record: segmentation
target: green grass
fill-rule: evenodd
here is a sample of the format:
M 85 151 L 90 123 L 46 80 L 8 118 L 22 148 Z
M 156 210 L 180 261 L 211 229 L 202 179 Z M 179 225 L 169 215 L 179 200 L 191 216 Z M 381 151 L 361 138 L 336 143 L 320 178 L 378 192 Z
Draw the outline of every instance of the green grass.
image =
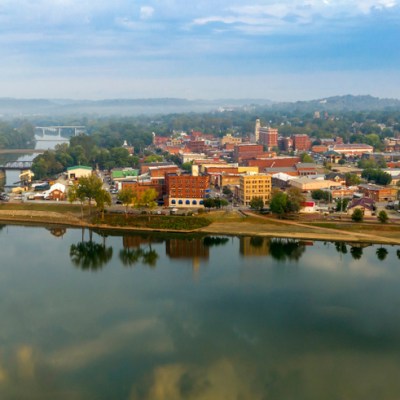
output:
M 81 211 L 81 206 L 76 204 L 66 204 L 44 203 L 23 203 L 0 203 L 0 210 L 9 210 L 40 211 L 46 211 L 62 213 L 75 213 L 80 215 Z M 89 207 L 84 207 L 84 210 L 87 211 Z
M 200 217 L 184 216 L 159 216 L 141 215 L 137 216 L 129 215 L 127 217 L 123 214 L 106 214 L 103 221 L 99 215 L 94 216 L 91 222 L 95 224 L 104 224 L 117 227 L 125 227 L 144 228 L 153 229 L 192 230 L 202 228 L 207 226 L 211 223 L 208 219 Z

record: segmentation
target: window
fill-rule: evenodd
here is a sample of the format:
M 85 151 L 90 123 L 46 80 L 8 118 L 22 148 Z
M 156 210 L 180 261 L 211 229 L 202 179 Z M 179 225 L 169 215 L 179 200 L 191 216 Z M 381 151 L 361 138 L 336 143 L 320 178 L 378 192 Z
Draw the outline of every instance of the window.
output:
M 180 199 L 178 202 L 179 205 L 182 205 L 183 203 L 182 199 L 181 201 Z
M 190 200 L 186 200 L 185 203 L 186 205 L 190 205 Z
M 204 204 L 203 200 L 200 200 L 199 204 L 202 205 Z
M 192 203 L 193 205 L 197 205 L 197 201 L 195 200 L 193 200 Z
M 174 198 L 171 202 L 171 204 L 175 205 L 176 204 L 176 200 Z

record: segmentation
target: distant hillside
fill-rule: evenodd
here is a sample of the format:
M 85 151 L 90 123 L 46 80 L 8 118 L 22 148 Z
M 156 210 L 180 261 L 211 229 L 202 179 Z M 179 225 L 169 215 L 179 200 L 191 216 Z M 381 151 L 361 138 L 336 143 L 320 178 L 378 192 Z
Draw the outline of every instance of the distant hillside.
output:
M 272 107 L 275 109 L 285 109 L 293 111 L 311 112 L 318 111 L 367 111 L 391 109 L 400 109 L 400 100 L 396 99 L 382 99 L 368 95 L 360 95 L 358 96 L 348 95 L 336 96 L 316 100 L 281 103 L 275 103 Z
M 14 116 L 53 115 L 89 114 L 108 115 L 128 115 L 151 114 L 163 114 L 193 112 L 207 112 L 219 109 L 234 109 L 243 107 L 249 104 L 266 105 L 272 105 L 271 101 L 259 99 L 231 99 L 209 100 L 191 100 L 176 98 L 123 99 L 85 100 L 55 99 L 26 99 L 0 98 L 0 117 Z
M 334 112 L 343 111 L 362 111 L 392 109 L 400 109 L 400 100 L 394 99 L 380 99 L 369 95 L 361 96 L 346 95 L 308 101 L 286 102 L 274 102 L 263 99 L 240 99 L 190 100 L 178 98 L 121 99 L 87 100 L 55 99 L 28 99 L 0 98 L 0 117 L 51 115 L 88 115 L 92 114 L 105 116 L 116 115 L 124 116 L 146 114 L 163 114 L 197 112 L 248 110 L 256 106 L 274 110 L 303 112 L 326 111 Z

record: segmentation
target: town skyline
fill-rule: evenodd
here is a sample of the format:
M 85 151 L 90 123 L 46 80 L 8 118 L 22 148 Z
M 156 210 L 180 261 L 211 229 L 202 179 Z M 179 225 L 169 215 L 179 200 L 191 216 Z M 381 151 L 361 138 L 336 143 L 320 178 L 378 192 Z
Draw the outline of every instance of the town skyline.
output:
M 171 97 L 192 99 L 245 98 L 261 98 L 283 101 L 307 100 L 351 93 L 357 95 L 369 94 L 385 98 L 399 98 L 397 88 L 400 82 L 398 43 L 400 8 L 397 0 L 301 1 L 294 0 L 250 2 L 245 5 L 239 1 L 205 1 L 195 5 L 176 0 L 161 2 L 154 0 L 131 2 L 120 0 L 114 2 L 61 0 L 55 1 L 43 0 L 35 1 L 3 2 L 0 10 L 2 55 L 5 61 L 0 68 L 1 97 L 36 98 L 106 99 L 111 98 L 160 98 Z

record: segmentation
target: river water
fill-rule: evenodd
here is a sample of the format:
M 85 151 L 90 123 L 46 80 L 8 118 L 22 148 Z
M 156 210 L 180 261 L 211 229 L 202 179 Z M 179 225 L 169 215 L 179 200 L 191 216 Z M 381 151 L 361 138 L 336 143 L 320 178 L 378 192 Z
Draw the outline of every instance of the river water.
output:
M 0 354 L 0 399 L 97 399 L 165 400 L 244 399 L 294 399 L 298 400 L 345 399 L 397 399 L 400 392 L 400 267 L 398 247 L 368 245 L 354 247 L 344 244 L 251 238 L 115 235 L 104 236 L 75 229 L 3 226 L 0 231 L 1 261 L 0 278 L 1 349 Z
M 51 150 L 55 149 L 57 145 L 62 144 L 69 143 L 69 138 L 63 136 L 59 137 L 52 135 L 35 135 L 35 150 Z M 2 154 L 0 157 L 0 165 L 4 164 L 8 162 L 21 161 L 32 161 L 39 153 L 32 154 L 25 154 L 21 155 L 13 154 Z M 20 185 L 20 178 L 19 176 L 21 172 L 20 170 L 6 170 L 5 175 L 4 186 L 9 187 L 7 188 L 18 186 Z

